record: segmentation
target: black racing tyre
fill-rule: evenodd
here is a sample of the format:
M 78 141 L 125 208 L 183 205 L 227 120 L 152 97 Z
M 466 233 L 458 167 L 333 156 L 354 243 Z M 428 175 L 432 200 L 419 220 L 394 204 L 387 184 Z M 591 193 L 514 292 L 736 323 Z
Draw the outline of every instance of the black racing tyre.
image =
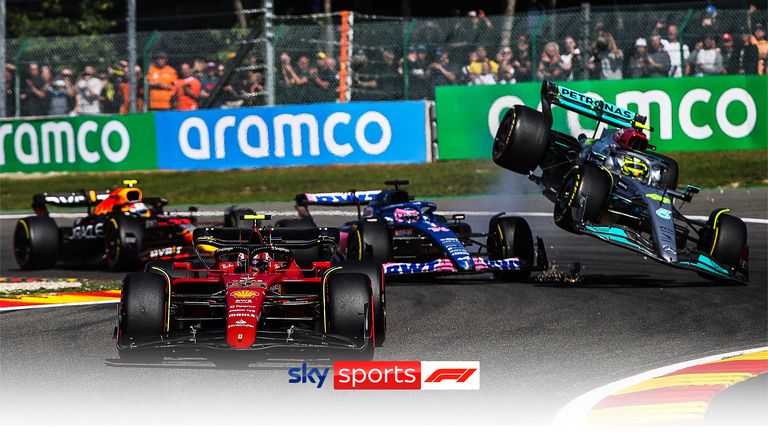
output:
M 661 177 L 659 181 L 659 185 L 664 188 L 671 190 L 676 190 L 678 185 L 679 171 L 679 166 L 676 160 L 664 155 L 654 153 L 653 155 L 667 163 L 667 169 L 661 173 Z
M 105 251 L 107 267 L 110 271 L 129 270 L 135 270 L 141 265 L 140 254 L 143 249 L 145 234 L 145 227 L 141 220 L 125 215 L 114 215 L 109 218 L 105 224 Z
M 371 260 L 377 262 L 386 262 L 391 261 L 393 252 L 392 239 L 391 233 L 387 224 L 381 220 L 375 222 L 364 220 L 356 223 L 350 231 L 348 235 L 347 246 L 347 260 L 354 261 Z
M 703 252 L 710 255 L 719 263 L 736 269 L 739 265 L 739 261 L 742 251 L 747 243 L 748 232 L 746 224 L 739 218 L 731 215 L 727 213 L 728 209 L 717 209 L 711 212 L 702 234 L 700 237 L 698 248 Z
M 521 260 L 522 268 L 518 271 L 493 271 L 494 277 L 499 280 L 511 282 L 519 282 L 528 280 L 534 264 L 534 241 L 530 227 L 524 218 L 512 216 L 502 216 L 490 220 L 487 242 L 488 258 L 497 260 L 517 257 Z
M 371 321 L 371 303 L 372 295 L 370 279 L 363 273 L 344 273 L 332 272 L 325 280 L 324 294 L 326 298 L 325 310 L 326 324 L 326 331 L 331 334 L 342 336 L 354 340 L 359 347 L 365 343 L 365 333 L 370 331 Z M 366 350 L 359 353 L 359 357 L 369 359 L 373 357 L 374 343 L 369 343 Z M 348 357 L 357 357 L 355 354 Z
M 279 220 L 275 223 L 275 227 L 298 228 L 316 228 L 317 226 L 311 219 L 293 218 L 289 219 L 283 219 Z
M 118 314 L 118 336 L 117 347 L 120 358 L 134 360 L 162 360 L 162 354 L 157 350 L 150 348 L 130 348 L 131 343 L 139 344 L 161 336 L 165 331 L 165 325 L 167 294 L 167 283 L 164 277 L 156 273 L 134 272 L 126 275 L 122 282 L 122 292 Z
M 335 271 L 335 273 L 361 273 L 366 275 L 370 280 L 373 299 L 373 310 L 375 342 L 377 347 L 382 346 L 385 341 L 386 335 L 386 306 L 385 283 L 385 278 L 383 266 L 379 263 L 367 261 L 352 261 L 344 264 L 340 269 Z
M 60 234 L 56 223 L 52 218 L 45 216 L 31 216 L 19 220 L 16 225 L 13 238 L 13 246 L 14 256 L 19 267 L 24 270 L 52 268 L 58 259 Z
M 531 108 L 521 105 L 515 105 L 506 112 L 495 135 L 492 153 L 493 161 L 501 167 L 525 175 L 536 169 L 545 156 L 549 143 L 550 125 L 542 113 Z
M 252 229 L 255 223 L 251 220 L 242 220 L 241 217 L 245 215 L 250 215 L 255 214 L 253 210 L 248 208 L 244 209 L 240 209 L 230 208 L 225 215 L 224 220 L 224 226 L 229 227 L 247 229 Z
M 553 214 L 556 225 L 570 232 L 578 233 L 577 224 L 585 222 L 591 222 L 595 223 L 599 221 L 608 204 L 608 200 L 612 185 L 610 175 L 599 168 L 589 165 L 575 166 L 565 177 L 555 202 Z M 580 205 L 584 196 L 583 220 L 578 220 L 581 210 Z

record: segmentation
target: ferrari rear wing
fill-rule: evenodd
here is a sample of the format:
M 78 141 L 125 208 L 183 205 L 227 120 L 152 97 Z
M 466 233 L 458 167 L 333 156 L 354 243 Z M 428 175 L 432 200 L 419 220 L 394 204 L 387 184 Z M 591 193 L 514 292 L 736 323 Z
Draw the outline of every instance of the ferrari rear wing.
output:
M 630 127 L 639 130 L 653 131 L 652 127 L 647 124 L 647 117 L 598 99 L 593 98 L 584 94 L 544 80 L 541 91 L 542 111 L 551 122 L 551 105 L 553 104 L 606 124 L 620 128 Z

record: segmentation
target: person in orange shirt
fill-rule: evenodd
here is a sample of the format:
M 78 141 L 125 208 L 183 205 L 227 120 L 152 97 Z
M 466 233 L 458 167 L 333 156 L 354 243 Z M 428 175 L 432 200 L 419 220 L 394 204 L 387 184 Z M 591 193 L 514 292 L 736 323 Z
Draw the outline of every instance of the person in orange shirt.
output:
M 174 93 L 174 82 L 179 78 L 176 70 L 167 63 L 167 54 L 160 52 L 155 57 L 154 64 L 150 66 L 147 77 L 150 89 L 149 93 L 149 106 L 150 110 L 167 110 L 171 109 L 171 99 Z
M 123 75 L 122 79 L 119 83 L 118 90 L 122 98 L 122 103 L 119 110 L 120 114 L 125 114 L 129 113 L 130 101 L 130 93 L 128 73 L 129 68 L 127 61 L 121 60 L 119 64 Z M 142 72 L 141 67 L 137 65 L 135 69 L 137 80 L 136 111 L 139 112 L 143 111 L 143 94 L 144 90 L 141 84 L 142 76 Z
M 175 101 L 176 109 L 181 110 L 195 110 L 199 108 L 198 102 L 200 97 L 201 83 L 193 74 L 193 68 L 187 63 L 183 63 L 181 66 L 181 71 L 183 78 L 179 79 L 174 82 L 174 91 L 173 98 Z

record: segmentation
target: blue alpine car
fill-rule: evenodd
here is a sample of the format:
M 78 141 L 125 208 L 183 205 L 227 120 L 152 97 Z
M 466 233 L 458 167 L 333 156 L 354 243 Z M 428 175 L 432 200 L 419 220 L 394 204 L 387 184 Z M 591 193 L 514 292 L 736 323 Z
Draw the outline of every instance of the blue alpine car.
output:
M 491 218 L 487 233 L 474 233 L 462 214 L 453 214 L 450 220 L 436 212 L 437 206 L 434 202 L 416 200 L 402 187 L 408 184 L 408 180 L 392 180 L 384 183 L 392 189 L 378 190 L 299 194 L 296 198 L 297 210 L 304 223 L 314 225 L 309 209 L 311 205 L 357 207 L 357 219 L 346 223 L 341 229 L 337 259 L 351 261 L 373 260 L 383 263 L 386 275 L 438 274 L 492 272 L 497 279 L 508 281 L 526 281 L 533 270 L 545 270 L 547 263 L 542 240 L 537 237 L 535 243 L 530 227 L 524 218 L 499 213 Z

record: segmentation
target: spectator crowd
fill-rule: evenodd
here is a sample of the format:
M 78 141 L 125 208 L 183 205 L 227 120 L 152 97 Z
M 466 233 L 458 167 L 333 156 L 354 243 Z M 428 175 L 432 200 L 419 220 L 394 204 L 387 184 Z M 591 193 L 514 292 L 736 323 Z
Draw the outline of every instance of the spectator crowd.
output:
M 356 49 L 350 58 L 352 100 L 394 100 L 406 98 L 415 99 L 433 98 L 435 86 L 456 84 L 483 85 L 549 80 L 557 82 L 590 79 L 598 80 L 744 74 L 767 74 L 768 49 L 764 16 L 758 17 L 756 6 L 750 6 L 745 14 L 745 22 L 722 24 L 715 6 L 709 5 L 689 23 L 682 42 L 678 23 L 662 19 L 652 20 L 651 28 L 623 31 L 618 39 L 604 21 L 595 22 L 587 41 L 569 33 L 560 40 L 537 39 L 538 44 L 533 45 L 528 32 L 510 38 L 508 43 L 499 42 L 501 32 L 482 11 L 471 11 L 453 27 L 445 40 L 411 44 L 401 58 L 394 47 L 365 47 Z M 263 106 L 266 96 L 262 63 L 254 56 L 224 82 L 225 64 L 198 58 L 172 65 L 164 52 L 155 54 L 145 76 L 140 67 L 136 68 L 138 82 L 137 109 L 162 110 L 194 110 L 209 102 L 211 107 Z M 15 111 L 14 76 L 19 73 L 21 116 L 69 115 L 105 113 L 127 113 L 129 109 L 128 61 L 120 60 L 114 66 L 98 70 L 92 65 L 84 65 L 79 72 L 66 68 L 59 70 L 37 62 L 28 63 L 25 71 L 8 64 L 5 69 L 7 108 L 11 116 Z M 336 57 L 323 51 L 278 51 L 275 74 L 277 103 L 331 102 L 339 98 L 340 69 Z

